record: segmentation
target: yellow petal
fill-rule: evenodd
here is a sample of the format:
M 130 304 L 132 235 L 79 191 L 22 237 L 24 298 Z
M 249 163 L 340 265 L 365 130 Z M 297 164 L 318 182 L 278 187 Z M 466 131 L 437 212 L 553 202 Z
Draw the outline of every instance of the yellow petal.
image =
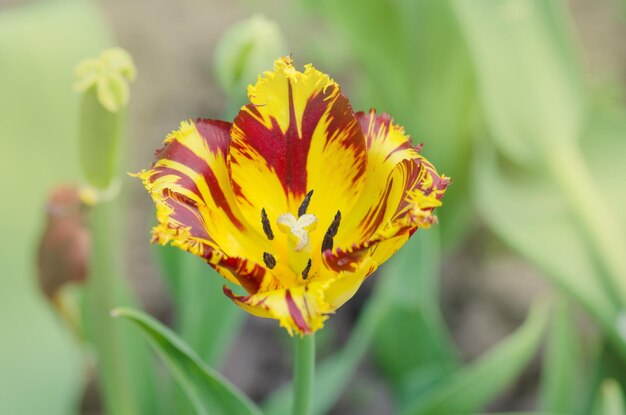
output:
M 354 296 L 364 280 L 376 270 L 378 266 L 377 262 L 371 258 L 368 258 L 359 264 L 357 269 L 352 272 L 342 271 L 338 273 L 335 272 L 325 290 L 324 291 L 324 299 L 330 304 L 333 309 L 337 309 Z
M 403 128 L 393 123 L 392 119 L 386 114 L 377 115 L 373 110 L 366 114 L 357 114 L 365 135 L 368 149 L 368 168 L 363 192 L 354 209 L 343 219 L 335 240 L 335 251 L 324 253 L 324 265 L 335 271 L 355 271 L 366 258 L 373 258 L 379 266 L 404 244 L 410 235 L 419 227 L 427 227 L 436 221 L 433 210 L 441 204 L 440 200 L 448 186 L 448 179 L 439 175 L 434 168 L 419 152 L 419 148 L 412 145 Z M 391 242 L 382 244 L 387 240 Z
M 254 86 L 249 87 L 250 104 L 242 108 L 233 124 L 230 160 L 231 175 L 241 210 L 248 216 L 264 206 L 272 222 L 285 213 L 296 214 L 300 204 L 310 190 L 315 190 L 308 210 L 317 216 L 320 225 L 328 226 L 337 210 L 350 210 L 361 191 L 366 164 L 365 143 L 361 129 L 347 99 L 340 94 L 339 86 L 326 75 L 309 65 L 305 66 L 304 72 L 296 71 L 290 58 L 280 58 L 275 63 L 274 71 L 265 72 Z
M 279 320 L 281 326 L 287 329 L 290 334 L 296 333 L 301 335 L 311 333 L 323 327 L 324 322 L 333 310 L 329 304 L 324 300 L 324 293 L 325 283 L 312 283 L 308 285 L 257 293 L 253 295 L 245 296 L 237 296 L 228 288 L 224 286 L 224 292 L 236 304 L 246 311 L 254 315 L 265 318 L 271 318 Z

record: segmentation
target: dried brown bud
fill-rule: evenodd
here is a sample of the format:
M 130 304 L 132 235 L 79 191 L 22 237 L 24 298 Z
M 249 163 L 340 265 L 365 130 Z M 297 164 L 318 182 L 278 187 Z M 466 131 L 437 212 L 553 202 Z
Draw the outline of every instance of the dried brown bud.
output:
M 62 286 L 71 282 L 82 282 L 87 278 L 88 265 L 91 248 L 91 234 L 85 225 L 86 207 L 82 202 L 78 188 L 71 186 L 59 186 L 52 193 L 48 200 L 46 211 L 47 221 L 39 244 L 38 259 L 38 277 L 40 286 L 45 295 L 54 303 Z

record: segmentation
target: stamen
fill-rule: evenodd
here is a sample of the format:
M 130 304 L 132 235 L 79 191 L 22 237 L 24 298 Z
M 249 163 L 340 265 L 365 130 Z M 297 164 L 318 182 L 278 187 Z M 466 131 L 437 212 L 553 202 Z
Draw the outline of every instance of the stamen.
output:
M 276 260 L 273 255 L 267 252 L 264 252 L 263 255 L 263 259 L 265 264 L 269 269 L 273 269 L 276 265 Z
M 322 253 L 329 249 L 332 250 L 334 242 L 333 238 L 336 236 L 341 219 L 341 214 L 338 210 L 335 216 L 324 237 L 321 249 Z
M 264 208 L 262 208 L 261 215 L 261 219 L 264 232 L 266 236 L 269 240 L 273 240 L 274 239 L 274 235 L 271 227 L 269 219 L 266 212 Z
M 312 263 L 311 259 L 309 258 L 307 265 L 303 271 L 302 272 L 302 276 L 305 281 L 308 277 L 308 274 L 310 270 Z
M 307 193 L 298 210 L 298 216 L 300 217 L 307 213 L 306 212 L 310 202 L 312 194 L 313 194 L 313 190 L 312 190 Z

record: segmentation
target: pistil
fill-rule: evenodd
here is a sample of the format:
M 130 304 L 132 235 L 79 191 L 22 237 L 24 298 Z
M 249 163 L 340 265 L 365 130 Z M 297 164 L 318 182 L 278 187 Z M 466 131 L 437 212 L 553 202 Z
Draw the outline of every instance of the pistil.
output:
M 278 217 L 277 222 L 279 228 L 283 233 L 287 233 L 290 239 L 295 239 L 296 243 L 293 251 L 299 252 L 303 251 L 309 244 L 309 232 L 316 228 L 317 220 L 316 216 L 312 214 L 305 214 L 296 219 L 294 215 L 290 213 L 284 213 Z

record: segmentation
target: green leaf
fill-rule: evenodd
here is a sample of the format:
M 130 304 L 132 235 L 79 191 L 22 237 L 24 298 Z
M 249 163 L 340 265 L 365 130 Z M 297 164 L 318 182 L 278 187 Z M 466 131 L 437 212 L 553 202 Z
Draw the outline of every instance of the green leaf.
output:
M 476 91 L 471 60 L 456 18 L 448 1 L 434 0 L 403 0 L 389 2 L 399 8 L 410 58 L 410 79 L 408 84 L 402 86 L 403 90 L 410 88 L 410 101 L 397 100 L 398 91 L 393 92 L 392 106 L 378 109 L 390 112 L 403 125 L 416 143 L 424 143 L 423 153 L 437 168 L 439 172 L 451 177 L 453 184 L 446 193 L 442 207 L 437 209 L 442 246 L 447 251 L 463 241 L 474 213 L 472 209 L 468 209 L 469 199 L 469 173 L 477 103 Z M 389 75 L 374 74 L 369 80 L 380 89 L 386 89 L 386 83 L 377 81 L 381 78 L 387 79 Z M 367 22 L 368 30 L 379 25 Z M 367 107 L 373 104 L 369 102 L 362 104 Z
M 616 312 L 611 300 L 594 278 L 596 271 L 593 261 L 583 240 L 573 225 L 574 220 L 568 207 L 557 192 L 554 185 L 539 171 L 528 171 L 514 168 L 508 165 L 499 164 L 494 151 L 484 145 L 477 153 L 475 173 L 475 202 L 481 215 L 497 234 L 536 264 L 564 291 L 578 300 L 600 318 L 610 321 Z M 560 260 L 568 257 L 567 261 Z
M 616 347 L 614 342 L 609 341 L 609 338 L 600 339 L 597 350 L 592 355 L 594 364 L 593 371 L 586 379 L 586 388 L 587 393 L 585 405 L 583 413 L 592 413 L 595 405 L 597 404 L 598 398 L 601 394 L 601 388 L 604 381 L 609 378 L 615 381 L 623 387 L 621 388 L 626 388 L 626 360 Z
M 547 322 L 546 304 L 540 303 L 533 307 L 526 321 L 519 329 L 488 352 L 479 359 L 453 374 L 423 395 L 419 396 L 401 413 L 405 415 L 450 414 L 472 412 L 477 411 L 498 395 L 523 369 L 531 359 L 538 347 Z
M 593 415 L 626 415 L 626 408 L 624 400 L 624 395 L 619 383 L 612 379 L 607 379 L 602 384 L 593 409 Z
M 434 362 L 422 364 L 404 375 L 393 388 L 397 408 L 402 408 L 406 407 L 414 401 L 416 396 L 421 396 L 426 394 L 459 369 L 459 361 L 447 362 L 435 361 Z
M 436 226 L 426 230 L 419 230 L 396 255 L 383 268 L 379 276 L 381 287 L 388 300 L 391 309 L 377 331 L 374 344 L 376 352 L 377 361 L 394 382 L 398 382 L 421 365 L 440 364 L 440 371 L 448 371 L 459 362 L 457 352 L 446 327 L 438 304 L 441 261 L 439 230 Z
M 624 307 L 626 303 L 626 258 L 623 254 L 626 249 L 626 239 L 616 226 L 619 222 L 616 211 L 607 202 L 607 197 L 597 189 L 600 178 L 590 172 L 585 155 L 579 148 L 590 106 L 580 65 L 575 55 L 563 2 L 555 0 L 479 0 L 471 3 L 457 0 L 454 5 L 473 54 L 481 97 L 485 110 L 485 118 L 495 145 L 505 157 L 520 166 L 542 172 L 548 181 L 554 180 L 555 190 L 566 202 L 573 215 L 574 224 L 597 263 L 595 276 L 603 279 L 608 294 Z
M 127 308 L 118 308 L 113 311 L 113 316 L 126 318 L 139 327 L 155 350 L 162 359 L 192 403 L 197 413 L 203 415 L 230 414 L 250 414 L 261 415 L 260 411 L 255 404 L 225 378 L 205 364 L 196 353 L 192 350 L 174 333 L 153 318 L 139 311 Z
M 481 0 L 473 1 L 455 0 L 453 5 L 471 50 L 479 86 L 479 92 L 487 114 L 486 119 L 495 144 L 509 158 L 521 164 L 529 165 L 537 162 L 546 153 L 564 144 L 569 145 L 579 139 L 585 117 L 585 88 L 579 62 L 570 38 L 569 22 L 562 2 L 555 0 Z
M 555 310 L 551 328 L 549 332 L 547 345 L 544 353 L 541 388 L 541 408 L 548 412 L 573 414 L 580 410 L 580 405 L 582 396 L 581 392 L 581 362 L 580 337 L 577 332 L 571 317 L 571 309 L 565 300 L 560 300 L 557 305 Z
M 613 212 L 619 214 L 618 221 L 614 224 L 622 233 L 626 233 L 626 192 L 615 191 L 615 189 L 626 189 L 626 168 L 624 164 L 622 155 L 626 152 L 626 141 L 623 136 L 626 129 L 626 110 L 621 102 L 616 103 L 609 101 L 603 101 L 597 100 L 592 107 L 590 121 L 582 142 L 582 149 L 596 178 L 602 178 L 598 183 L 599 188 L 606 201 L 614 208 Z
M 225 280 L 218 274 L 203 260 L 189 253 L 172 246 L 156 246 L 155 250 L 165 276 L 173 295 L 175 306 L 176 330 L 180 335 L 203 359 L 209 366 L 219 367 L 225 358 L 229 348 L 244 320 L 245 314 L 224 295 L 222 290 Z M 220 315 L 219 319 L 209 317 Z
M 617 347 L 626 356 L 626 344 L 615 335 L 619 309 L 614 291 L 607 287 L 588 246 L 588 241 L 576 226 L 576 221 L 569 204 L 560 196 L 558 188 L 542 170 L 518 168 L 498 159 L 494 151 L 485 145 L 477 150 L 474 175 L 475 203 L 483 219 L 496 233 L 515 249 L 539 267 L 552 282 L 565 293 L 578 301 L 611 335 Z M 626 198 L 623 193 L 613 190 L 626 187 L 626 172 L 619 155 L 626 153 L 626 142 L 623 138 L 623 132 L 626 128 L 626 117 L 624 112 L 598 107 L 592 113 L 589 126 L 582 142 L 588 162 L 595 176 L 604 178 L 596 182 L 597 190 L 618 208 L 616 212 L 626 212 Z M 613 224 L 617 229 L 626 230 L 623 214 L 620 221 Z

